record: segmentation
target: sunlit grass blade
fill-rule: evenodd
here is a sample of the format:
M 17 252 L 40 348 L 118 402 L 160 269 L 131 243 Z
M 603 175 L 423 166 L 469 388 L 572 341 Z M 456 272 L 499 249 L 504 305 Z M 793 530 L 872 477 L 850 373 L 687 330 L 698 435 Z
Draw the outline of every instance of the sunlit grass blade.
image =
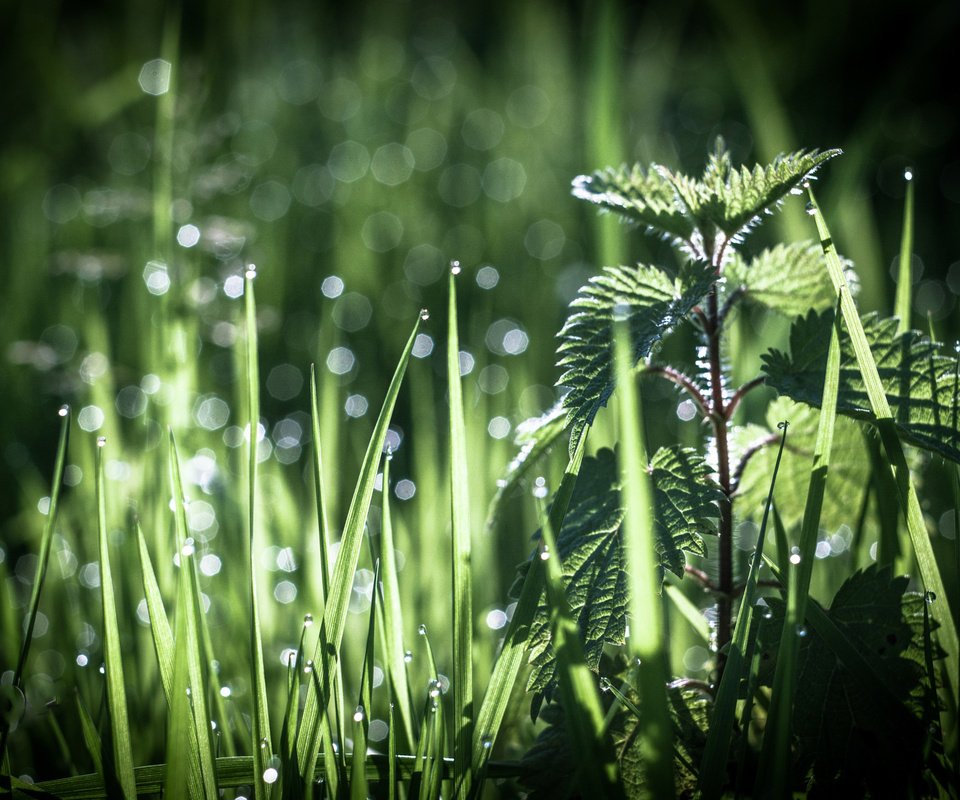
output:
M 280 749 L 282 799 L 287 800 L 299 800 L 303 795 L 302 788 L 299 783 L 299 766 L 296 759 L 296 735 L 299 719 L 299 703 L 302 674 L 310 674 L 313 669 L 313 662 L 304 660 L 304 645 L 309 622 L 305 619 L 302 627 L 295 660 L 288 668 L 287 685 L 287 696 L 281 728 Z
M 97 439 L 95 484 L 96 488 L 103 633 L 103 650 L 106 680 L 109 740 L 111 744 L 112 764 L 122 795 L 130 800 L 136 797 L 131 732 L 128 719 L 126 691 L 124 682 L 122 652 L 117 615 L 117 608 L 109 549 L 104 483 L 103 450 L 106 443 L 104 437 Z
M 800 641 L 794 633 L 804 622 L 813 567 L 834 435 L 840 376 L 840 333 L 841 317 L 837 312 L 832 330 L 823 385 L 822 402 L 809 484 L 800 534 L 799 552 L 788 561 L 788 598 L 783 632 L 780 639 L 769 710 L 756 783 L 757 787 L 771 787 L 772 796 L 779 797 L 788 794 L 791 769 L 791 748 L 793 705 L 799 671 L 798 658 Z
M 615 312 L 613 352 L 616 383 L 619 391 L 618 420 L 622 437 L 620 470 L 622 477 L 621 501 L 625 510 L 623 527 L 625 556 L 630 582 L 629 601 L 630 623 L 629 647 L 631 656 L 639 661 L 637 672 L 642 713 L 639 723 L 638 742 L 644 765 L 646 783 L 653 796 L 668 797 L 674 795 L 673 754 L 673 729 L 666 690 L 668 675 L 666 662 L 664 612 L 658 590 L 660 584 L 654 523 L 653 492 L 649 473 L 640 399 L 633 367 L 634 359 L 629 327 L 625 319 L 616 318 Z
M 617 779 L 616 765 L 611 749 L 605 738 L 604 714 L 596 684 L 595 676 L 586 664 L 578 627 L 570 611 L 564 588 L 562 568 L 553 530 L 546 512 L 541 505 L 540 512 L 542 543 L 538 559 L 544 562 L 547 599 L 550 607 L 552 641 L 557 658 L 559 690 L 572 751 L 577 764 L 577 780 L 584 797 L 610 798 L 622 795 Z
M 422 800 L 432 800 L 439 797 L 441 788 L 444 745 L 444 735 L 442 697 L 442 687 L 433 650 L 425 623 L 419 626 L 419 634 L 423 640 L 427 656 L 427 662 L 430 676 L 422 716 L 416 753 L 416 765 L 408 790 L 408 798 L 416 794 Z
M 247 408 L 247 442 L 248 450 L 247 473 L 247 557 L 249 576 L 249 607 L 250 667 L 251 693 L 253 698 L 252 733 L 252 747 L 254 762 L 254 787 L 256 800 L 263 800 L 267 795 L 264 777 L 271 754 L 269 714 L 267 704 L 262 636 L 257 595 L 256 562 L 254 555 L 255 539 L 258 450 L 258 428 L 260 416 L 256 305 L 254 294 L 255 269 L 251 266 L 245 273 L 244 285 L 246 342 L 245 353 L 245 384 Z
M 377 471 L 389 424 L 419 328 L 420 319 L 427 314 L 423 311 L 411 333 L 399 361 L 369 442 L 344 527 L 324 612 L 323 627 L 326 638 L 326 651 L 320 650 L 314 660 L 328 675 L 337 661 L 346 621 L 348 604 L 354 575 L 359 558 L 367 515 L 373 494 Z M 312 684 L 308 692 L 300 731 L 298 735 L 298 757 L 304 771 L 307 785 L 311 784 L 319 733 L 320 700 L 315 690 L 316 684 Z
M 175 652 L 174 638 L 164 606 L 154 568 L 140 524 L 136 522 L 136 528 L 144 593 L 147 605 L 153 643 L 158 662 L 162 688 L 168 702 L 172 699 Z
M 680 588 L 670 581 L 677 580 L 669 571 L 666 575 L 670 576 L 664 584 L 663 591 L 677 610 L 703 642 L 708 643 L 710 639 L 710 628 L 709 623 L 699 608 L 684 594 Z
M 766 530 L 773 500 L 773 494 L 787 436 L 787 423 L 781 423 L 782 433 L 766 505 L 742 598 L 732 640 L 710 718 L 710 727 L 702 760 L 699 782 L 700 794 L 705 798 L 720 797 L 723 788 L 736 709 L 742 681 L 749 677 L 750 659 L 758 629 L 753 623 L 756 606 L 759 571 L 762 564 Z
M 910 327 L 912 300 L 912 260 L 914 217 L 914 186 L 912 170 L 908 169 L 903 173 L 906 184 L 903 219 L 898 265 L 898 272 L 894 315 L 899 317 L 898 334 L 908 331 Z
M 482 789 L 488 763 L 519 673 L 526 661 L 527 643 L 531 624 L 536 613 L 543 590 L 545 569 L 542 559 L 534 558 L 529 565 L 513 615 L 508 625 L 500 653 L 495 664 L 476 719 L 476 736 L 472 754 L 474 782 L 470 797 L 477 797 Z M 569 460 L 559 487 L 553 499 L 550 514 L 550 524 L 555 531 L 561 528 L 580 470 L 590 427 L 585 425 L 573 455 Z
M 24 636 L 11 683 L 15 691 L 22 691 L 23 674 L 33 637 L 42 589 L 45 581 L 51 545 L 60 507 L 60 496 L 63 479 L 70 424 L 70 408 L 65 405 L 60 408 L 61 425 L 51 488 L 50 502 L 42 534 L 37 565 L 25 622 Z M 4 762 L 9 731 L 5 724 L 0 732 L 0 765 Z
M 471 566 L 471 539 L 467 452 L 461 381 L 457 319 L 456 276 L 461 269 L 457 263 L 450 270 L 447 351 L 447 368 L 449 408 L 449 434 L 452 535 L 452 560 L 453 664 L 454 736 L 455 796 L 469 792 L 472 776 L 470 755 L 473 733 L 473 624 Z
M 354 741 L 351 780 L 351 797 L 366 800 L 368 790 L 366 778 L 366 764 L 369 720 L 373 707 L 373 673 L 375 653 L 376 623 L 378 612 L 378 588 L 380 581 L 380 565 L 378 560 L 374 567 L 373 587 L 363 664 L 361 669 L 359 694 L 356 709 L 353 715 L 354 729 Z
M 947 677 L 955 699 L 960 685 L 960 646 L 955 622 L 946 599 L 946 591 L 927 531 L 919 501 L 896 429 L 893 417 L 879 376 L 875 359 L 870 349 L 829 230 L 811 189 L 807 188 L 831 280 L 838 295 L 844 323 L 852 342 L 878 431 L 895 476 L 901 509 L 905 518 L 924 587 L 942 601 L 934 605 L 932 613 L 939 626 L 937 633 L 940 643 L 946 654 L 945 663 Z
M 397 723 L 394 702 L 389 705 L 388 718 L 388 800 L 397 800 L 399 787 L 397 763 L 398 753 L 397 745 L 398 739 L 396 731 Z
M 380 605 L 383 617 L 382 636 L 384 643 L 384 663 L 392 694 L 392 702 L 397 708 L 392 712 L 402 726 L 407 746 L 412 748 L 415 742 L 409 684 L 407 677 L 403 632 L 402 610 L 389 495 L 389 473 L 391 457 L 388 453 L 383 463 L 381 524 L 379 553 L 383 595 L 383 601 Z M 391 724 L 390 736 L 396 735 Z
M 193 611 L 185 602 L 187 591 L 183 587 L 189 580 L 184 564 L 185 558 L 182 554 L 176 617 L 176 647 L 173 656 L 172 684 L 167 723 L 166 772 L 164 784 L 164 797 L 204 797 L 211 800 L 218 795 L 206 792 L 203 771 L 200 767 L 201 747 L 197 739 L 191 704 L 197 694 L 203 695 L 203 691 L 191 692 L 190 657 L 187 642 L 189 638 L 188 627 Z M 196 766 L 196 773 L 192 770 L 191 766 Z

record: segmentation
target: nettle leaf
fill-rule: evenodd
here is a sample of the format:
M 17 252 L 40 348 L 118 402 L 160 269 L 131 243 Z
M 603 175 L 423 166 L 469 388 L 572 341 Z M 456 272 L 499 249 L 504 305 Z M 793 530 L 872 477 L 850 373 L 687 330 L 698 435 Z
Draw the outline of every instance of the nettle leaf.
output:
M 811 794 L 820 789 L 824 796 L 862 796 L 864 786 L 872 796 L 908 796 L 908 783 L 922 762 L 927 726 L 936 715 L 935 701 L 924 686 L 924 596 L 906 592 L 908 577 L 892 577 L 891 571 L 874 565 L 849 577 L 839 589 L 826 616 L 858 650 L 868 656 L 870 664 L 887 691 L 884 698 L 877 697 L 866 682 L 840 660 L 814 630 L 804 630 L 799 656 L 798 696 L 794 711 L 794 732 L 797 740 L 798 776 L 812 774 Z M 761 681 L 769 685 L 783 627 L 784 603 L 777 598 L 768 598 L 770 616 L 762 621 L 760 636 Z M 891 716 L 889 702 L 901 704 L 905 713 Z
M 646 225 L 653 232 L 662 233 L 678 243 L 690 242 L 696 231 L 694 223 L 678 196 L 672 177 L 665 169 L 654 164 L 646 171 L 639 164 L 629 168 L 622 165 L 619 169 L 609 168 L 587 175 L 581 175 L 574 179 L 572 192 L 575 197 L 587 200 L 606 210 L 615 212 L 628 220 Z
M 614 389 L 612 361 L 612 334 L 614 314 L 624 314 L 629 323 L 635 363 L 650 355 L 659 342 L 699 304 L 716 280 L 714 272 L 704 264 L 687 264 L 676 279 L 653 266 L 608 267 L 585 286 L 571 304 L 571 313 L 559 334 L 558 365 L 565 370 L 557 383 L 570 388 L 562 403 L 568 410 L 567 423 L 571 428 L 571 449 L 575 446 L 584 425 L 591 424 L 600 408 L 606 405 Z
M 568 602 L 584 638 L 584 650 L 587 664 L 596 671 L 605 644 L 621 645 L 625 644 L 628 580 L 622 550 L 621 526 L 624 514 L 620 497 L 620 479 L 616 457 L 610 449 L 601 449 L 596 456 L 585 458 L 557 543 L 562 562 Z M 720 492 L 705 461 L 693 449 L 675 447 L 659 449 L 650 463 L 654 494 L 658 562 L 660 566 L 682 577 L 685 564 L 684 551 L 704 555 L 702 535 L 713 533 Z M 556 682 L 556 663 L 551 641 L 549 611 L 544 598 L 531 626 L 528 656 L 533 667 L 527 690 L 552 696 Z
M 840 154 L 841 150 L 803 151 L 778 156 L 770 165 L 736 168 L 722 142 L 718 140 L 717 146 L 699 180 L 654 164 L 645 170 L 639 165 L 629 168 L 609 169 L 578 177 L 573 181 L 573 194 L 619 214 L 626 219 L 646 225 L 649 230 L 661 233 L 693 258 L 707 260 L 732 240 L 740 238 L 780 204 L 789 193 L 798 193 L 803 182 L 811 178 L 821 164 Z
M 788 244 L 781 244 L 763 251 L 748 261 L 736 252 L 723 269 L 729 292 L 741 288 L 746 300 L 792 318 L 810 311 L 832 308 L 836 301 L 836 294 L 826 268 L 822 249 L 819 242 L 804 241 Z M 852 276 L 852 262 L 847 261 L 848 273 Z
M 872 313 L 863 317 L 863 327 L 877 366 L 900 436 L 909 443 L 934 452 L 955 462 L 960 462 L 960 362 L 955 355 L 941 355 L 942 346 L 916 331 L 897 334 L 898 320 L 893 318 L 882 319 Z M 790 356 L 774 349 L 763 356 L 767 384 L 793 399 L 819 407 L 833 312 L 811 313 L 793 323 L 790 335 Z M 838 412 L 862 420 L 874 420 L 870 405 L 849 337 L 844 337 L 842 345 Z
M 787 444 L 784 452 L 774 496 L 778 512 L 788 530 L 798 527 L 803 518 L 820 410 L 794 402 L 785 396 L 772 401 L 766 412 L 766 421 L 769 429 L 753 425 L 732 430 L 732 451 L 736 460 L 755 444 L 767 441 L 779 422 L 785 420 L 790 423 Z M 855 528 L 866 495 L 870 488 L 871 469 L 861 426 L 849 419 L 838 417 L 835 424 L 834 442 L 821 515 L 821 527 L 831 532 L 843 525 Z M 759 523 L 769 489 L 769 479 L 776 457 L 776 446 L 765 446 L 750 457 L 739 483 L 734 499 L 734 511 L 738 519 L 751 519 Z

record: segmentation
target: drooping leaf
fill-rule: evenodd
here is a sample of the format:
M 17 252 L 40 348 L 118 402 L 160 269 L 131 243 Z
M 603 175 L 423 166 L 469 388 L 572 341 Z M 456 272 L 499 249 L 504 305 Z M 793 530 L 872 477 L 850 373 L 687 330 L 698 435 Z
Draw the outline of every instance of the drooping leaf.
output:
M 594 457 L 585 458 L 558 540 L 558 548 L 562 560 L 568 603 L 584 638 L 584 651 L 587 663 L 593 669 L 597 668 L 604 644 L 623 645 L 625 641 L 628 578 L 623 557 L 621 527 L 624 515 L 620 494 L 620 479 L 614 452 L 604 448 Z M 702 535 L 713 532 L 720 492 L 710 476 L 711 470 L 703 459 L 692 450 L 684 448 L 662 448 L 652 457 L 651 468 L 654 497 L 658 563 L 681 577 L 685 563 L 684 551 L 703 555 Z M 527 689 L 552 696 L 556 685 L 555 656 L 551 645 L 549 615 L 546 604 L 542 602 L 529 632 L 529 656 L 533 667 Z
M 868 659 L 871 671 L 879 679 L 880 689 L 860 676 L 854 666 L 843 661 L 812 625 L 788 633 L 803 638 L 799 654 L 798 696 L 794 712 L 794 732 L 797 744 L 796 776 L 812 775 L 813 786 L 828 796 L 862 796 L 864 788 L 873 796 L 908 796 L 908 787 L 922 763 L 925 731 L 936 710 L 930 707 L 922 680 L 924 673 L 923 650 L 924 596 L 906 592 L 907 576 L 892 577 L 890 571 L 872 566 L 849 577 L 840 588 L 825 616 L 837 631 Z M 769 684 L 782 630 L 784 606 L 779 599 L 769 598 L 771 617 L 763 621 L 761 632 L 761 679 Z
M 876 362 L 880 378 L 900 437 L 909 443 L 934 452 L 955 462 L 960 462 L 960 362 L 957 357 L 942 355 L 940 344 L 931 342 L 928 337 L 913 330 L 897 335 L 898 319 L 883 319 L 874 314 L 863 316 L 863 329 Z M 833 311 L 818 314 L 812 313 L 795 321 L 790 330 L 790 355 L 774 350 L 763 356 L 766 381 L 779 392 L 799 401 L 819 407 Z M 843 337 L 838 412 L 859 419 L 874 421 L 871 406 L 850 339 Z
M 571 448 L 584 424 L 591 424 L 600 408 L 606 405 L 615 387 L 611 354 L 614 311 L 625 316 L 630 328 L 634 365 L 647 356 L 701 301 L 716 279 L 714 271 L 704 264 L 687 264 L 676 279 L 659 269 L 649 266 L 607 268 L 587 284 L 571 304 L 571 313 L 559 334 L 558 364 L 564 371 L 557 383 L 570 388 L 562 403 L 568 409 L 567 425 L 571 426 Z
M 817 311 L 831 308 L 835 305 L 836 294 L 825 267 L 823 252 L 818 242 L 801 241 L 789 244 L 779 244 L 763 251 L 748 261 L 737 252 L 724 267 L 724 274 L 731 290 L 741 287 L 747 300 L 792 318 L 805 313 L 812 309 Z

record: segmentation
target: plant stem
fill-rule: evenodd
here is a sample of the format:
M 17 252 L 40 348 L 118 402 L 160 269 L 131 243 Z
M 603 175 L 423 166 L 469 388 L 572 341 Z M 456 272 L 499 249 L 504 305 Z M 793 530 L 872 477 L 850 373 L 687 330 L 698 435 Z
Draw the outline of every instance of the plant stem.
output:
M 717 289 L 715 285 L 709 295 L 705 316 L 711 387 L 711 419 L 715 432 L 719 484 L 724 495 L 719 510 L 720 514 L 718 535 L 719 553 L 718 609 L 716 646 L 719 653 L 731 638 L 733 581 L 731 488 L 728 441 L 728 421 L 725 408 L 720 346 L 721 334 L 721 322 L 718 307 Z M 723 657 L 718 655 L 718 671 L 722 672 Z

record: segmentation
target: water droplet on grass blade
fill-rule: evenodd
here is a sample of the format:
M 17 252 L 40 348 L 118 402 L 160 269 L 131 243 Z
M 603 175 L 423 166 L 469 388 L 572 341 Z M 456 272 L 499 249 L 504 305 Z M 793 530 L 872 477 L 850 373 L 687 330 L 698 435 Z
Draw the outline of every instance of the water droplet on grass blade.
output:
M 805 625 L 798 625 L 796 628 L 796 635 L 802 638 L 808 636 L 808 631 Z
M 308 613 L 304 615 L 303 623 L 304 627 L 311 627 L 314 621 L 312 613 Z
M 249 264 L 245 272 L 245 277 L 249 280 L 254 280 L 257 276 L 257 269 L 255 264 Z
M 405 663 L 411 663 L 413 659 L 413 655 L 411 651 L 407 650 L 406 650 L 404 654 L 404 659 Z
M 482 746 L 485 750 L 489 750 L 492 747 L 493 741 L 492 737 L 488 734 L 485 734 L 482 738 Z
M 816 212 L 816 208 L 812 202 L 807 202 L 805 209 L 807 214 L 813 216 Z
M 427 629 L 426 625 L 421 623 L 418 628 L 418 631 L 419 635 L 424 636 L 427 634 Z
M 904 170 L 904 179 L 909 182 L 913 180 L 914 172 L 913 168 L 908 166 Z
M 540 554 L 540 559 L 544 561 L 548 560 L 551 554 L 549 547 L 544 546 Z
M 430 314 L 429 309 L 423 307 L 420 311 L 420 318 L 423 322 L 429 320 Z
M 268 767 L 263 774 L 263 781 L 268 784 L 272 784 L 276 782 L 279 776 L 278 770 L 274 767 Z
M 364 709 L 362 705 L 358 705 L 353 716 L 354 722 L 362 722 L 365 716 Z
M 311 659 L 305 662 L 303 670 L 305 674 L 311 674 L 314 668 L 314 663 Z
M 104 436 L 100 436 L 97 440 L 97 446 L 101 448 L 105 446 L 106 444 L 106 437 Z
M 451 274 L 455 276 L 460 274 L 461 270 L 461 266 L 459 260 L 454 260 L 450 262 L 450 268 Z
M 59 416 L 65 417 L 69 414 L 70 408 L 68 404 L 63 404 L 58 411 Z

